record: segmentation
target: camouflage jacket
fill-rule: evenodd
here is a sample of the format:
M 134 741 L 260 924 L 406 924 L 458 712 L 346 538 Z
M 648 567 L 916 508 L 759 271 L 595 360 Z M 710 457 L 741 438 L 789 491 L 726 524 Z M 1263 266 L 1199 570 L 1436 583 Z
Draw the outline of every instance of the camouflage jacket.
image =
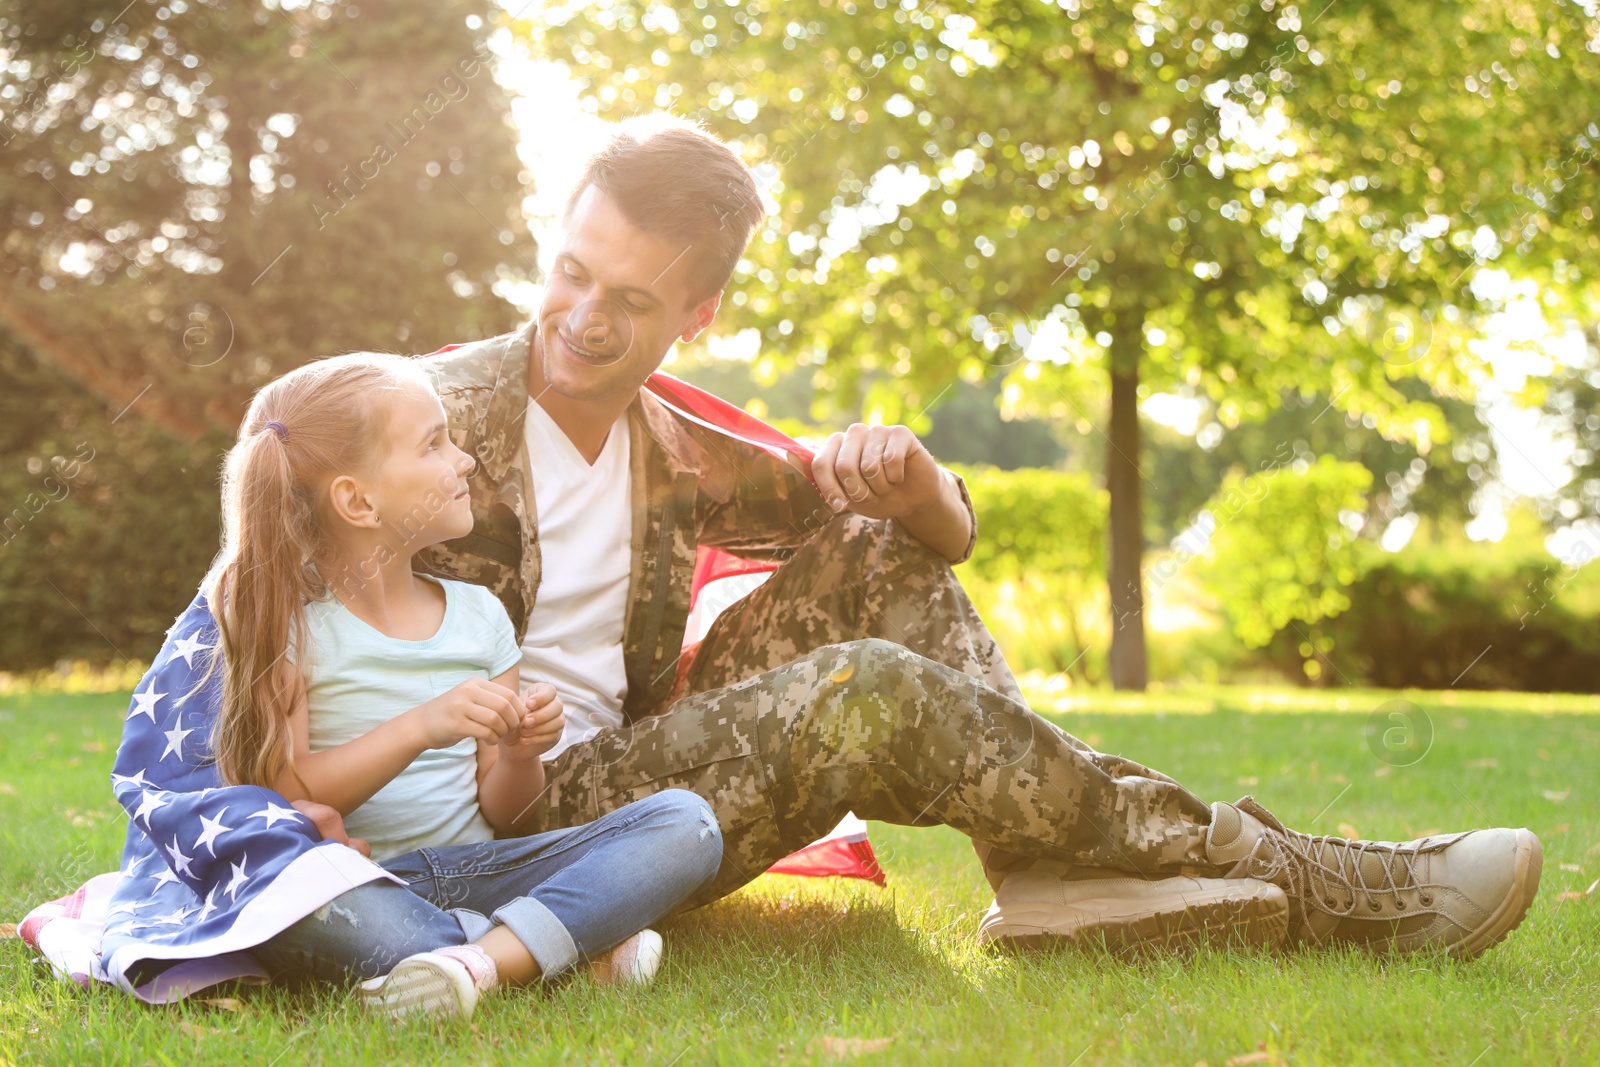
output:
M 709 545 L 747 559 L 779 563 L 836 516 L 801 472 L 757 448 L 691 423 L 642 389 L 626 411 L 630 422 L 630 468 L 633 500 L 630 593 L 624 625 L 624 653 L 627 687 L 623 710 L 629 721 L 661 710 L 673 685 L 690 609 L 692 579 L 698 545 Z M 514 333 L 462 346 L 424 361 L 444 404 L 453 441 L 479 461 L 469 480 L 475 527 L 470 534 L 423 551 L 422 565 L 434 574 L 487 586 L 502 601 L 521 641 L 537 596 L 542 566 L 531 478 L 523 467 L 528 355 L 533 323 Z M 974 517 L 973 534 L 960 559 L 970 556 L 977 533 Z M 971 514 L 966 487 L 961 483 L 961 496 Z

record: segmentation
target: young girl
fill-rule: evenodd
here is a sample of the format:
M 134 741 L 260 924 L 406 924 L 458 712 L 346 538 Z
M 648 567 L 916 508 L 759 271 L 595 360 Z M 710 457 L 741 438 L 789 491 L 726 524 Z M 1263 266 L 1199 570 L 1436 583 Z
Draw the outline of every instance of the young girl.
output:
M 224 468 L 224 547 L 202 587 L 219 621 L 223 702 L 212 741 L 222 781 L 267 786 L 289 799 L 328 804 L 342 815 L 350 835 L 369 841 L 373 858 L 408 885 L 378 881 L 353 889 L 251 951 L 271 974 L 363 979 L 361 999 L 380 1011 L 470 1015 L 481 991 L 556 976 L 585 960 L 601 982 L 647 981 L 660 960 L 660 937 L 646 927 L 715 876 L 721 857 L 721 836 L 707 804 L 686 790 L 665 790 L 586 825 L 525 838 L 513 837 L 541 801 L 545 775 L 540 757 L 562 734 L 562 704 L 548 683 L 516 693 L 520 652 L 504 608 L 486 588 L 413 573 L 412 555 L 426 547 L 471 533 L 474 525 L 466 481 L 475 461 L 452 443 L 442 405 L 421 369 L 402 357 L 359 354 L 313 362 L 274 381 L 257 393 Z

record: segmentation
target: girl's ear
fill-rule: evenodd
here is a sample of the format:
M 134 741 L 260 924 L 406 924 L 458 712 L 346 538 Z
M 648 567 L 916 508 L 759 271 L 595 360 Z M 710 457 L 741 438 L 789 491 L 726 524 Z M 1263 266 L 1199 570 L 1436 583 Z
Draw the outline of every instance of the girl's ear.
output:
M 372 498 L 360 481 L 348 475 L 339 475 L 332 480 L 328 489 L 328 499 L 334 516 L 339 520 L 359 528 L 376 528 L 382 524 Z

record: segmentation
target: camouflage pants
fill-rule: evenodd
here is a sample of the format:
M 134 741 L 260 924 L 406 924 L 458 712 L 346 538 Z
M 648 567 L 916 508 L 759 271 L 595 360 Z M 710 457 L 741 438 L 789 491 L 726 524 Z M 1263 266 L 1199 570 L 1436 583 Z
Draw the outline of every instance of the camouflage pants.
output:
M 672 786 L 693 790 L 711 803 L 722 825 L 725 849 L 719 877 L 691 906 L 731 893 L 787 854 L 828 832 L 847 810 L 866 818 L 911 825 L 947 824 L 994 848 L 988 871 L 1037 858 L 1145 873 L 1208 872 L 1202 844 L 1209 808 L 1176 782 L 1128 760 L 1096 752 L 1029 710 L 1000 651 L 947 563 L 893 522 L 846 513 L 827 524 L 759 587 L 719 615 L 660 713 L 572 746 L 548 766 L 548 790 L 537 831 L 587 821 L 630 801 Z

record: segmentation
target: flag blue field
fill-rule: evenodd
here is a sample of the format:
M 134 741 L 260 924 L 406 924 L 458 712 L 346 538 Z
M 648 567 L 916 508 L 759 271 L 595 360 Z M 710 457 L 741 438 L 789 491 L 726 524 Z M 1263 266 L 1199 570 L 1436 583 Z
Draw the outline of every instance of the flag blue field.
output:
M 168 1003 L 223 980 L 266 978 L 249 950 L 352 887 L 392 876 L 344 844 L 323 840 L 314 825 L 278 793 L 258 786 L 223 786 L 213 759 L 210 741 L 220 700 L 221 671 L 206 672 L 219 643 L 217 623 L 202 594 L 175 621 L 162 648 L 132 696 L 111 778 L 112 791 L 130 818 L 119 872 L 93 879 L 73 895 L 34 910 L 18 931 L 50 960 L 57 973 L 78 983 L 111 982 L 147 1002 Z

